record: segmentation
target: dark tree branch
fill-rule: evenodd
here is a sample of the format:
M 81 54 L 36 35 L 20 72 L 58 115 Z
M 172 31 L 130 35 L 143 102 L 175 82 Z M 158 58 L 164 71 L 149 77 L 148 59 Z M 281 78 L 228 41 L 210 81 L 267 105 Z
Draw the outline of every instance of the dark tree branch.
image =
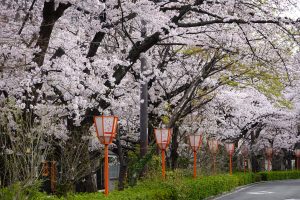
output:
M 100 44 L 102 41 L 105 35 L 105 33 L 100 31 L 96 33 L 93 39 L 90 44 L 90 49 L 89 47 L 88 53 L 86 57 L 93 57 L 95 56 L 99 46 L 100 46 Z
M 129 54 L 127 58 L 127 60 L 132 61 L 130 62 L 135 63 L 139 58 L 141 53 L 143 53 L 150 49 L 152 47 L 159 42 L 160 37 L 159 39 L 161 33 L 160 32 L 156 32 L 151 35 L 145 38 L 144 41 L 140 42 L 137 42 L 129 52 Z
M 36 0 L 33 0 L 31 5 L 27 13 L 26 14 L 26 15 L 21 26 L 20 30 L 18 32 L 19 36 L 21 34 L 23 29 L 25 26 L 25 25 L 29 18 L 30 14 L 30 12 L 31 12 L 33 8 L 35 3 L 36 3 Z
M 96 33 L 93 39 L 90 44 L 90 47 L 88 51 L 87 57 L 91 57 L 95 56 L 98 49 L 105 35 L 105 32 L 101 31 L 100 31 Z M 122 18 L 124 19 L 120 20 L 119 20 L 112 24 L 109 24 L 107 23 L 103 25 L 103 28 L 112 28 L 116 26 L 121 23 L 122 23 L 122 20 L 127 21 L 134 19 L 137 15 L 136 13 L 130 13 L 130 14 Z
M 218 55 L 216 53 L 211 60 L 207 63 L 205 65 L 202 70 L 201 74 L 200 74 L 194 79 L 189 88 L 188 88 L 178 104 L 174 110 L 170 119 L 169 124 L 168 122 L 168 127 L 171 127 L 179 120 L 182 113 L 186 107 L 187 105 L 191 100 L 197 87 L 202 83 L 204 79 L 208 77 L 215 64 L 218 59 Z
M 217 20 L 203 21 L 192 23 L 179 23 L 181 22 L 175 23 L 179 26 L 177 27 L 187 27 L 185 28 L 194 27 L 205 26 L 209 25 L 218 24 L 230 24 L 234 23 L 243 24 L 274 24 L 278 25 L 280 24 L 279 20 L 254 20 L 246 21 L 242 19 L 228 19 L 230 20 L 222 19 L 215 19 Z
M 55 11 L 55 4 L 54 0 L 50 0 L 49 2 L 45 1 L 43 10 L 42 15 L 43 13 L 43 19 L 40 28 L 39 37 L 36 44 L 36 47 L 40 48 L 40 52 L 35 54 L 33 60 L 35 62 L 39 65 L 37 66 L 42 66 L 43 64 L 45 55 L 48 48 L 49 43 L 52 31 L 56 22 L 63 14 L 65 10 L 71 6 L 70 2 L 66 4 L 61 3 L 60 2 L 58 7 Z
M 65 54 L 64 48 L 63 50 L 60 46 L 55 52 L 53 55 L 50 59 L 51 60 L 58 58 L 59 58 Z

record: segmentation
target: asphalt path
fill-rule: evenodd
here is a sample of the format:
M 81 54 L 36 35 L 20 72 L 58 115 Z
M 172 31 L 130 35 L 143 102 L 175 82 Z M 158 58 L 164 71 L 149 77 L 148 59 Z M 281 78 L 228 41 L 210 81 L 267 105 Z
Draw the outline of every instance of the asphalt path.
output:
M 214 199 L 217 200 L 300 200 L 300 181 L 299 179 L 297 180 L 289 180 L 281 181 L 265 182 L 256 184 L 244 187 L 233 192 L 217 198 Z

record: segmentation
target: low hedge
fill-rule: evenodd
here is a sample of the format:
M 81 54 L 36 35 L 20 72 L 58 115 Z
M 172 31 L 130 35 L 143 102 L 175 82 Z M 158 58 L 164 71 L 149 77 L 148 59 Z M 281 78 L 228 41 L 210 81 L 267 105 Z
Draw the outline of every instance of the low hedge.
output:
M 123 191 L 114 191 L 110 193 L 108 197 L 106 197 L 101 193 L 82 193 L 70 194 L 66 197 L 62 197 L 60 198 L 56 196 L 48 195 L 44 193 L 33 191 L 31 192 L 20 188 L 19 184 L 15 184 L 10 187 L 1 189 L 0 192 L 0 200 L 25 200 L 26 199 L 39 200 L 87 200 L 85 199 L 92 200 L 121 200 L 119 199 L 126 200 L 176 200 L 178 195 L 174 187 L 172 187 L 164 182 L 157 182 L 146 181 L 138 184 L 137 186 L 128 188 Z
M 53 196 L 49 196 L 43 193 L 37 194 L 36 190 L 33 195 L 30 196 L 30 191 L 26 190 L 26 194 L 20 194 L 20 192 L 12 191 L 17 188 L 12 187 L 0 190 L 0 199 L 7 200 L 14 199 L 16 198 L 10 198 L 12 193 L 19 194 L 18 200 L 26 199 L 51 200 L 83 200 L 87 199 L 92 200 L 146 200 L 183 200 L 187 199 L 191 200 L 195 199 L 196 200 L 203 199 L 230 191 L 239 186 L 249 184 L 254 182 L 275 180 L 292 179 L 300 178 L 300 171 L 274 171 L 270 172 L 250 173 L 236 173 L 232 175 L 226 175 L 206 176 L 193 179 L 189 177 L 177 176 L 171 173 L 166 180 L 162 180 L 159 178 L 142 181 L 137 186 L 128 188 L 123 191 L 114 191 L 110 193 L 108 197 L 106 197 L 102 194 L 98 193 L 80 194 L 71 194 L 66 198 L 64 197 L 60 198 Z M 22 198 L 26 196 L 28 198 Z M 9 194 L 11 195 L 4 195 Z
M 259 172 L 258 174 L 261 178 L 262 181 L 268 181 L 277 180 L 294 179 L 300 179 L 300 171 L 272 171 L 268 172 Z
M 248 184 L 254 182 L 255 178 L 254 179 L 254 174 L 250 173 L 246 174 L 235 174 L 231 176 L 230 175 L 226 175 L 208 176 L 193 180 L 194 179 L 189 179 L 183 180 L 181 184 L 179 184 L 175 185 L 176 188 L 178 192 L 178 199 L 182 200 L 187 199 L 204 199 L 208 197 L 217 195 L 232 190 L 238 186 Z

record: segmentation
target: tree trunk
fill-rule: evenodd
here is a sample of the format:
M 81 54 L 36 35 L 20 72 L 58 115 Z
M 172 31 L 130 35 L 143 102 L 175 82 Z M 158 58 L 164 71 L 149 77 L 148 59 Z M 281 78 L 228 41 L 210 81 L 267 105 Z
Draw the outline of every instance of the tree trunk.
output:
M 289 156 L 286 160 L 286 170 L 291 170 L 292 168 L 292 161 L 290 157 Z
M 173 130 L 172 140 L 171 147 L 171 167 L 172 169 L 176 169 L 178 166 L 178 159 L 179 155 L 177 151 L 178 149 L 178 128 L 176 125 Z
M 276 170 L 277 171 L 282 170 L 282 166 L 281 168 L 283 160 L 283 159 L 281 155 L 274 155 L 272 159 L 272 170 Z
M 257 157 L 257 155 L 256 157 L 252 151 L 251 153 L 251 162 L 252 172 L 258 172 L 262 170 L 260 169 L 262 169 L 259 161 Z
M 85 183 L 86 191 L 84 192 L 97 192 L 97 187 L 96 182 L 95 175 L 94 173 L 90 173 L 86 178 L 86 185 Z
M 124 156 L 124 154 L 120 140 L 120 134 L 118 134 L 116 139 L 117 151 L 119 157 L 120 167 L 119 175 L 118 180 L 118 190 L 124 190 L 124 185 L 127 169 L 127 164 L 126 160 Z
M 148 144 L 148 83 L 146 75 L 144 73 L 147 69 L 147 63 L 146 59 L 143 55 L 140 59 L 141 63 L 141 80 L 142 80 L 140 88 L 140 157 L 142 158 L 147 154 Z M 142 30 L 141 37 L 145 38 L 146 36 L 146 23 L 143 19 L 142 22 Z M 145 166 L 143 171 L 142 174 L 146 172 L 146 170 L 147 166 Z
M 123 163 L 122 165 L 120 162 L 120 169 L 118 181 L 118 190 L 124 190 L 124 185 L 127 169 L 127 164 Z

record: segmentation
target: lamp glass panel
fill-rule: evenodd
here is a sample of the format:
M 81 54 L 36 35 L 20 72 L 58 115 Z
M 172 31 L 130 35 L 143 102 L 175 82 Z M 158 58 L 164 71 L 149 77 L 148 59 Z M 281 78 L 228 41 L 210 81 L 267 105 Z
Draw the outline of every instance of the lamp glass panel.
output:
M 155 133 L 156 135 L 157 143 L 167 143 L 168 141 L 168 129 L 156 129 Z
M 99 116 L 100 117 L 95 117 L 95 121 L 97 130 L 97 134 L 98 133 L 100 137 L 107 136 L 112 136 L 110 135 L 115 134 L 116 130 L 117 117 L 113 117 Z
M 103 127 L 102 120 L 103 122 L 103 117 L 97 117 L 99 116 L 95 117 L 95 123 L 97 131 L 97 133 L 99 137 L 103 137 L 104 135 L 103 131 Z
M 226 150 L 230 153 L 232 153 L 234 150 L 234 144 L 233 143 L 230 143 L 226 144 Z
M 193 149 L 194 150 L 195 150 L 200 147 L 201 143 L 200 145 L 201 141 L 201 135 L 190 135 L 189 138 L 190 144 Z
M 248 150 L 247 146 L 243 146 L 241 152 L 244 157 L 247 157 L 248 155 Z
M 298 157 L 300 157 L 300 149 L 296 149 L 295 151 L 295 155 Z
M 104 135 L 109 135 L 114 134 L 114 121 L 115 123 L 114 117 L 105 117 L 103 118 L 104 130 Z
M 218 149 L 218 141 L 214 140 L 210 140 L 209 142 L 208 140 L 209 148 L 213 153 L 216 153 Z
M 273 150 L 271 147 L 267 147 L 269 148 L 266 148 L 266 151 L 267 155 L 271 155 Z
M 169 142 L 170 133 L 170 129 L 155 129 L 154 133 L 155 133 L 156 140 L 159 147 L 159 148 L 164 149 L 166 149 Z
M 115 137 L 117 126 L 118 117 L 112 116 L 95 116 L 94 119 L 94 121 L 96 128 L 97 137 L 99 138 L 100 142 L 104 144 L 108 144 L 111 143 L 112 139 Z
M 161 142 L 164 143 L 168 143 L 169 133 L 169 129 L 162 129 L 161 132 L 161 136 L 162 134 L 161 138 Z
M 161 130 L 159 129 L 155 129 L 154 133 L 155 133 L 156 142 L 159 144 L 161 144 L 161 137 L 162 139 L 161 134 Z

